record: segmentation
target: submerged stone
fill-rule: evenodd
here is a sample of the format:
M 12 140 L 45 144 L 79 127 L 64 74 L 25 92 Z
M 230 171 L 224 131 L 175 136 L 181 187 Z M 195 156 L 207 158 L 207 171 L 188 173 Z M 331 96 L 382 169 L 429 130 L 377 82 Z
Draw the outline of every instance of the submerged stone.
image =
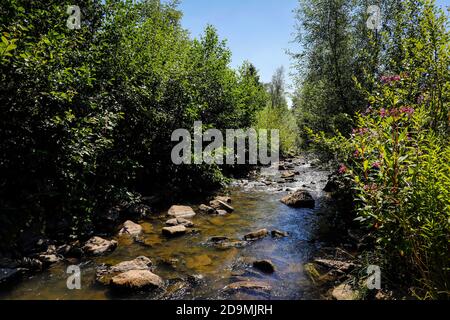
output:
M 271 291 L 271 286 L 265 282 L 259 281 L 252 281 L 248 280 L 250 281 L 241 281 L 237 282 L 227 285 L 224 289 L 224 291 L 228 292 L 241 291 L 241 290 L 248 291 L 253 291 L 266 293 Z
M 208 255 L 204 254 L 205 255 L 201 255 L 187 258 L 186 261 L 186 266 L 191 269 L 195 269 L 195 268 L 208 266 L 212 264 L 212 260 L 211 259 Z
M 176 225 L 178 226 L 166 227 L 162 229 L 162 233 L 167 236 L 172 237 L 180 236 L 186 234 L 187 230 L 185 226 L 181 225 Z
M 283 231 L 278 230 L 274 230 L 272 231 L 271 232 L 271 236 L 274 238 L 281 238 L 288 237 L 288 233 Z
M 253 241 L 261 239 L 266 237 L 269 233 L 267 229 L 263 229 L 253 232 L 249 233 L 243 237 L 247 241 Z

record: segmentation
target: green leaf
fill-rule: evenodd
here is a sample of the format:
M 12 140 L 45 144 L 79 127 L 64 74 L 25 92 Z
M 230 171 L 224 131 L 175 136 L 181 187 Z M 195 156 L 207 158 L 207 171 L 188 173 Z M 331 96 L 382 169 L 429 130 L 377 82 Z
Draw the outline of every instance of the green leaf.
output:
M 369 160 L 365 160 L 363 164 L 363 167 L 364 171 L 367 171 L 369 167 Z
M 13 44 L 10 44 L 6 49 L 6 51 L 11 51 L 17 48 L 17 45 Z

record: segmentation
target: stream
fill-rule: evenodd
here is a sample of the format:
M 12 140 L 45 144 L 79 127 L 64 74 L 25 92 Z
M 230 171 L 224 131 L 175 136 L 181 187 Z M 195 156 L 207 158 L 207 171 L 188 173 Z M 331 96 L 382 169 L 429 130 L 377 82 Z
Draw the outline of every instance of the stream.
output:
M 310 279 L 304 269 L 304 264 L 309 262 L 324 244 L 320 239 L 323 226 L 322 219 L 323 213 L 331 210 L 331 202 L 323 189 L 327 182 L 329 171 L 314 165 L 302 158 L 296 158 L 288 161 L 289 170 L 299 172 L 291 181 L 281 177 L 282 172 L 274 169 L 264 169 L 256 178 L 248 180 L 236 180 L 225 191 L 231 198 L 235 212 L 226 216 L 215 216 L 198 214 L 190 220 L 195 223 L 195 232 L 173 239 L 164 237 L 161 231 L 168 219 L 165 212 L 140 222 L 144 230 L 141 241 L 137 242 L 130 238 L 116 238 L 119 243 L 115 251 L 106 255 L 81 261 L 81 290 L 68 290 L 66 284 L 68 276 L 66 270 L 70 263 L 65 261 L 53 265 L 49 270 L 26 277 L 8 291 L 0 292 L 0 299 L 70 299 L 93 300 L 116 299 L 264 299 L 272 300 L 283 299 L 291 300 L 318 299 L 323 298 L 319 289 Z M 110 288 L 96 283 L 95 276 L 97 266 L 103 264 L 113 265 L 125 261 L 134 259 L 139 256 L 146 256 L 152 260 L 155 267 L 153 271 L 165 281 L 165 290 L 152 290 L 125 295 L 112 292 Z M 283 238 L 266 237 L 242 248 L 219 248 L 210 245 L 209 238 L 217 236 L 224 236 L 234 239 L 241 239 L 246 234 L 264 228 L 268 230 L 280 230 L 290 235 Z M 281 203 L 280 199 L 296 188 L 308 190 L 316 200 L 315 209 L 293 209 Z M 273 287 L 269 293 L 233 292 L 226 292 L 222 289 L 231 283 L 244 280 L 263 281 Z M 268 259 L 275 265 L 276 271 L 272 274 L 262 273 L 247 263 L 253 259 Z M 185 204 L 191 206 L 197 213 L 198 204 Z

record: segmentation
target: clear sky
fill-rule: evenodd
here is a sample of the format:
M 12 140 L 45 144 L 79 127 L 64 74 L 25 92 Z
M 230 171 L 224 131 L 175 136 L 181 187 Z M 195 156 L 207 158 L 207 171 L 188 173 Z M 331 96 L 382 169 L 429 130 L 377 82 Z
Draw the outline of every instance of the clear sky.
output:
M 198 37 L 208 23 L 216 27 L 221 38 L 227 40 L 228 47 L 232 50 L 232 67 L 238 67 L 243 61 L 248 60 L 254 64 L 260 72 L 261 77 L 264 82 L 269 82 L 276 68 L 283 65 L 288 72 L 290 64 L 289 56 L 285 53 L 287 49 L 296 47 L 292 44 L 295 21 L 293 11 L 297 5 L 297 0 L 182 0 L 180 7 L 184 14 L 182 25 L 188 29 L 193 37 Z
M 191 32 L 191 36 L 198 37 L 202 32 L 207 24 L 215 25 L 222 39 L 227 39 L 228 46 L 231 50 L 233 55 L 232 67 L 238 67 L 244 60 L 249 60 L 257 67 L 264 82 L 269 82 L 276 68 L 283 65 L 288 72 L 291 64 L 290 58 L 286 53 L 286 49 L 298 51 L 298 45 L 293 43 L 295 28 L 295 22 L 293 10 L 297 7 L 298 0 L 181 0 L 180 8 L 184 14 L 182 25 Z M 450 0 L 436 0 L 440 6 L 450 6 Z M 288 79 L 288 84 L 292 82 Z

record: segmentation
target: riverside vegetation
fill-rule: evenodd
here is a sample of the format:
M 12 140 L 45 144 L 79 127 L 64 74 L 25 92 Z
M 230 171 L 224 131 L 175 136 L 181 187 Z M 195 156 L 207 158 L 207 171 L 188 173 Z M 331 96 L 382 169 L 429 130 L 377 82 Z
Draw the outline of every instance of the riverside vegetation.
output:
M 231 205 L 226 197 L 217 198 L 199 208 L 175 206 L 168 212 L 171 218 L 163 227 L 159 219 L 135 223 L 175 203 L 202 201 L 237 177 L 248 174 L 255 167 L 211 164 L 174 165 L 171 160 L 171 132 L 182 127 L 193 133 L 194 121 L 201 121 L 204 129 L 279 129 L 281 156 L 289 158 L 312 148 L 336 170 L 325 188 L 340 209 L 333 219 L 358 232 L 358 262 L 330 263 L 330 259 L 318 259 L 320 265 L 360 273 L 368 264 L 381 266 L 387 290 L 397 291 L 394 296 L 436 299 L 449 297 L 450 185 L 450 78 L 450 65 L 448 16 L 430 0 L 381 1 L 382 25 L 380 32 L 367 28 L 367 1 L 333 0 L 328 1 L 300 0 L 296 15 L 301 53 L 291 53 L 298 72 L 292 107 L 288 107 L 283 68 L 277 69 L 270 84 L 263 84 L 253 63 L 246 62 L 236 70 L 230 69 L 231 53 L 212 25 L 207 27 L 200 39 L 193 39 L 181 25 L 182 13 L 175 2 L 106 0 L 76 1 L 82 12 L 82 26 L 78 31 L 66 27 L 68 1 L 40 1 L 6 0 L 0 9 L 0 91 L 0 227 L 0 261 L 20 261 L 28 267 L 54 264 L 59 256 L 70 258 L 119 251 L 114 258 L 119 260 L 124 243 L 93 236 L 109 238 L 120 224 L 119 236 L 130 236 L 140 255 L 150 252 L 166 258 L 158 266 L 178 264 L 169 255 L 181 248 L 180 239 L 165 243 L 159 236 L 187 235 L 231 254 L 217 253 L 217 261 L 224 264 L 241 248 L 271 234 L 275 239 L 289 236 L 282 230 L 260 230 L 240 238 L 217 234 L 216 228 L 199 237 L 191 219 L 200 211 L 210 218 L 199 218 L 203 224 L 227 220 L 241 232 L 249 232 L 251 218 L 235 218 L 246 227 L 241 230 L 232 221 L 240 210 L 241 202 Z M 260 183 L 270 192 L 259 199 L 273 210 L 265 218 L 253 212 L 262 221 L 269 222 L 280 207 L 271 207 L 273 196 L 309 215 L 322 208 L 323 184 L 297 184 L 300 175 L 315 174 L 296 170 L 310 162 L 297 159 L 283 164 L 282 182 L 293 181 L 292 185 L 275 186 L 280 182 L 265 179 Z M 154 262 L 143 256 L 126 262 L 93 260 L 107 265 L 96 270 L 96 278 L 117 287 L 166 287 L 163 279 L 154 273 Z M 254 290 L 267 294 L 271 287 L 270 283 L 247 280 L 245 270 L 233 270 L 234 283 L 218 283 L 227 291 Z M 278 273 L 289 279 L 292 261 L 272 261 L 266 258 L 244 263 L 264 273 Z M 186 258 L 186 268 L 204 271 L 217 266 L 213 259 L 192 249 L 193 256 Z M 305 225 L 294 225 L 298 230 L 288 243 L 308 247 L 301 239 Z M 308 271 L 317 282 L 317 265 L 309 264 L 295 272 Z M 362 275 L 351 277 L 353 289 L 361 289 Z M 255 200 L 236 194 L 245 208 Z M 192 275 L 186 283 L 198 283 L 202 280 Z M 182 287 L 180 298 L 193 293 Z M 318 298 L 315 294 L 285 298 Z M 159 297 L 175 298 L 166 291 Z M 49 244 L 48 237 L 62 245 Z M 181 284 L 172 280 L 171 289 Z M 162 227 L 155 235 L 154 226 Z M 314 189 L 313 195 L 303 189 Z M 306 223 L 297 217 L 295 223 Z M 38 249 L 38 256 L 29 258 Z

